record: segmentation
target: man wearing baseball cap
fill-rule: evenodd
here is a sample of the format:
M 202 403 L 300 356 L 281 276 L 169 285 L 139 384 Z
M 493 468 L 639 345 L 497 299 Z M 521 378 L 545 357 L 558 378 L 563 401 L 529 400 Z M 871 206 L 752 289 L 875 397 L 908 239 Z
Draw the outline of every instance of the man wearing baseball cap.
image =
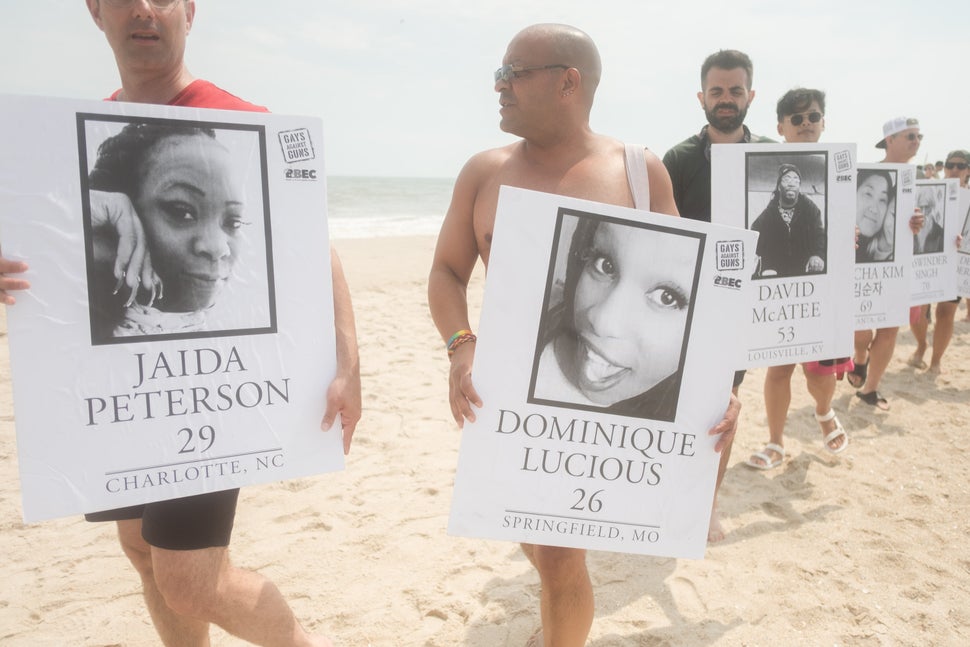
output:
M 920 132 L 920 125 L 918 119 L 911 117 L 897 117 L 886 122 L 883 126 L 883 137 L 875 144 L 876 148 L 884 149 L 888 152 L 883 162 L 908 163 L 917 153 L 923 136 Z
M 887 399 L 878 392 L 879 383 L 893 355 L 899 327 L 892 327 L 873 330 L 861 330 L 855 332 L 855 342 L 854 369 L 847 374 L 847 379 L 852 386 L 860 390 L 855 393 L 862 401 L 884 411 L 888 411 L 890 407 Z M 883 138 L 876 143 L 874 147 L 887 150 L 883 163 L 908 163 L 918 152 L 922 138 L 917 118 L 900 116 L 888 121 L 883 125 Z M 923 222 L 922 214 L 917 211 L 910 220 L 910 228 L 916 233 L 921 229 Z

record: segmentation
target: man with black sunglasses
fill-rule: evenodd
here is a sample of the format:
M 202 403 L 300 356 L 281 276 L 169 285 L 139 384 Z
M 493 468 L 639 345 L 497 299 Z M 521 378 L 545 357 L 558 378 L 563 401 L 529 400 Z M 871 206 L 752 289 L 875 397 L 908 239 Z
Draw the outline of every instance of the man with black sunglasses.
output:
M 952 338 L 955 317 L 960 301 L 960 296 L 952 301 L 936 303 L 935 314 L 935 321 L 932 338 L 932 353 L 928 368 L 923 358 L 928 347 L 928 333 L 931 305 L 920 306 L 918 317 L 911 323 L 911 330 L 917 343 L 917 348 L 908 361 L 909 365 L 919 369 L 925 369 L 930 373 L 937 374 L 942 373 L 941 359 Z M 944 179 L 958 179 L 962 188 L 967 189 L 970 173 L 970 153 L 964 150 L 954 150 L 948 154 L 944 165 Z
M 944 164 L 944 178 L 951 179 L 958 179 L 960 183 L 960 188 L 968 189 L 968 179 L 970 179 L 970 152 L 958 149 L 949 153 Z
M 737 50 L 720 50 L 706 58 L 701 67 L 701 91 L 696 94 L 708 123 L 699 132 L 673 147 L 664 155 L 663 162 L 670 175 L 677 207 L 682 217 L 711 222 L 711 179 L 710 146 L 715 143 L 771 143 L 772 139 L 753 135 L 744 123 L 748 109 L 756 94 L 752 88 L 753 76 L 753 64 L 746 54 Z M 725 538 L 717 510 L 717 495 L 730 458 L 731 444 L 728 444 L 721 453 L 708 537 L 709 542 L 716 542 Z M 736 372 L 732 389 L 735 397 L 746 373 L 742 370 Z
M 923 136 L 920 132 L 920 124 L 916 118 L 908 117 L 897 117 L 886 122 L 883 126 L 883 138 L 876 143 L 874 147 L 886 150 L 886 157 L 882 162 L 903 163 L 909 163 L 918 152 Z
M 90 521 L 116 521 L 121 547 L 140 576 L 144 598 L 162 645 L 209 645 L 211 622 L 252 644 L 321 647 L 333 645 L 326 637 L 309 635 L 300 625 L 278 588 L 263 575 L 233 565 L 228 550 L 239 492 L 238 488 L 88 515 Z M 195 18 L 195 0 L 85 0 L 92 19 L 104 33 L 116 59 L 122 86 L 109 100 L 265 112 L 265 108 L 244 101 L 206 81 L 192 77 L 183 59 L 186 42 Z M 360 380 L 353 312 L 349 292 L 338 258 L 332 255 L 333 290 L 337 344 L 337 376 L 326 391 L 326 411 L 321 427 L 328 430 L 337 414 L 341 413 L 345 453 L 361 412 Z M 29 282 L 11 275 L 27 271 L 27 264 L 0 258 L 0 302 L 11 306 L 15 300 L 10 291 L 29 289 Z M 140 273 L 128 272 L 128 287 L 137 291 Z
M 791 380 L 796 364 L 769 366 L 765 373 L 764 394 L 765 408 L 770 438 L 762 451 L 754 453 L 745 463 L 749 466 L 763 471 L 781 466 L 785 457 L 784 431 L 791 399 Z M 815 418 L 821 428 L 823 447 L 832 454 L 841 453 L 848 446 L 848 437 L 832 407 L 832 401 L 837 385 L 837 376 L 852 367 L 849 358 L 806 362 L 802 364 L 808 391 L 815 402 Z M 779 99 L 776 109 L 778 132 L 786 143 L 817 143 L 824 129 L 825 93 L 818 89 L 796 88 L 789 91 Z
M 777 125 L 777 132 L 788 143 L 796 142 L 809 143 L 818 142 L 825 127 L 825 93 L 818 89 L 796 88 L 789 91 L 779 99 L 776 107 Z

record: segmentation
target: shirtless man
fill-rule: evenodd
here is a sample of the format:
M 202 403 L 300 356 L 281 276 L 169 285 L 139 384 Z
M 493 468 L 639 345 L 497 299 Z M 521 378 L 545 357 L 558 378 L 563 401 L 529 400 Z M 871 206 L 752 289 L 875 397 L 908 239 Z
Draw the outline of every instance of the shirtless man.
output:
M 510 43 L 500 69 L 495 72 L 495 89 L 499 94 L 501 129 L 523 138 L 513 144 L 477 154 L 468 161 L 457 178 L 452 200 L 439 236 L 429 280 L 429 305 L 436 325 L 444 340 L 470 328 L 465 287 L 479 257 L 487 268 L 500 184 L 629 207 L 634 206 L 625 168 L 624 146 L 620 141 L 591 132 L 589 118 L 601 71 L 599 54 L 590 37 L 573 26 L 542 24 L 523 29 Z M 523 551 L 537 570 L 541 581 L 541 629 L 528 644 L 561 647 L 584 646 L 594 614 L 593 593 L 585 562 L 585 550 L 524 544 Z M 449 405 L 458 424 L 475 419 L 475 407 L 483 406 L 471 380 L 475 343 L 463 343 L 454 348 L 449 378 Z M 676 215 L 670 181 L 664 166 L 656 156 L 646 153 L 652 211 Z M 721 435 L 715 448 L 720 451 L 734 435 L 739 407 L 734 397 L 724 418 L 710 433 Z
M 228 549 L 238 490 L 231 490 L 92 515 L 92 520 L 116 520 L 122 548 L 141 577 L 145 601 L 162 644 L 169 646 L 209 646 L 209 623 L 215 623 L 232 634 L 257 645 L 302 646 L 331 646 L 330 640 L 305 633 L 277 587 L 260 574 L 236 567 L 229 560 Z M 86 0 L 91 17 L 106 37 L 114 53 L 123 86 L 111 99 L 145 103 L 190 105 L 228 109 L 266 111 L 192 76 L 183 61 L 184 49 L 195 15 L 195 0 Z M 328 430 L 340 412 L 345 453 L 348 449 L 361 411 L 360 379 L 354 319 L 350 295 L 338 258 L 333 254 L 333 284 L 337 348 L 337 375 L 327 390 L 327 407 L 321 427 Z M 27 264 L 0 258 L 0 302 L 11 306 L 15 300 L 10 291 L 29 289 L 28 281 L 11 275 L 27 272 Z M 140 273 L 127 272 L 128 289 L 137 290 Z

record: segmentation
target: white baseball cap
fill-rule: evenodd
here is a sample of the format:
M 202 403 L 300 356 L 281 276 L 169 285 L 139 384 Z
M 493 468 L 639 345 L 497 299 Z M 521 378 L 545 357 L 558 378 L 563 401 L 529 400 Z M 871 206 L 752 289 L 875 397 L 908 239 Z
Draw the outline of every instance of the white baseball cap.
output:
M 886 148 L 885 139 L 886 138 L 911 128 L 919 128 L 920 126 L 916 118 L 900 116 L 886 122 L 883 126 L 883 138 L 878 141 L 875 146 L 882 149 Z

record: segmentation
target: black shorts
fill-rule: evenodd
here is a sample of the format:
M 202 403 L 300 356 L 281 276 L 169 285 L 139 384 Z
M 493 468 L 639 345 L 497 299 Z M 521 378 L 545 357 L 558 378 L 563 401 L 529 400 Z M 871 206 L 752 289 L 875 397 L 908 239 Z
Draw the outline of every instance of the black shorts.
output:
M 142 519 L 142 535 L 146 542 L 155 547 L 171 550 L 193 550 L 214 547 L 227 547 L 230 541 L 239 489 L 222 491 L 87 514 L 84 519 L 95 522 Z
M 741 370 L 735 372 L 732 388 L 738 388 L 742 383 L 746 374 L 746 370 Z

